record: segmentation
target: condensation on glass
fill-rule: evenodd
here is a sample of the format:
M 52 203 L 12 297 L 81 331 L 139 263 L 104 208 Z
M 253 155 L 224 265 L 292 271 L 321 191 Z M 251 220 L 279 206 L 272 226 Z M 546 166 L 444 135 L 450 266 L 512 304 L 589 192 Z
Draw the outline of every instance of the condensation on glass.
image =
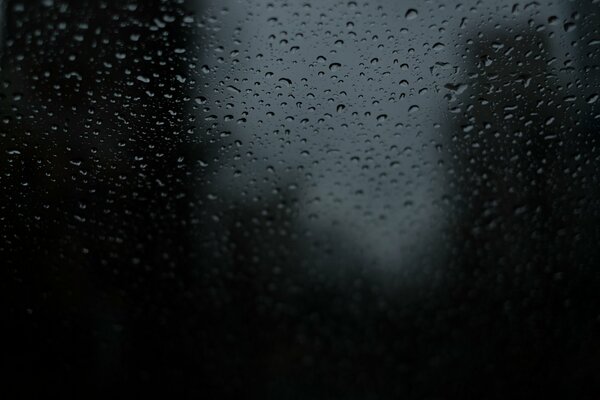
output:
M 18 380 L 28 376 L 36 388 L 59 389 L 74 381 L 102 394 L 118 390 L 128 394 L 165 390 L 172 395 L 257 396 L 268 398 L 494 398 L 526 392 L 592 399 L 600 368 L 598 283 L 600 198 L 598 133 L 600 126 L 600 5 L 597 0 L 549 1 L 299 1 L 225 0 L 148 1 L 0 0 L 0 251 L 12 348 L 5 362 Z

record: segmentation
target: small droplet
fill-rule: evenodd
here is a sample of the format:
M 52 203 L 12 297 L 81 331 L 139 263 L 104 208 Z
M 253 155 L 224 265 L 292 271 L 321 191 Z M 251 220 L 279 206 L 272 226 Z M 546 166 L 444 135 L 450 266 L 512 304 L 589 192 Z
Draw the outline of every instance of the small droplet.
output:
M 569 32 L 573 31 L 576 27 L 575 23 L 571 22 L 566 22 L 564 25 L 564 30 L 565 32 Z
M 408 20 L 412 20 L 418 17 L 418 13 L 416 9 L 409 9 L 406 11 L 405 18 Z
M 442 43 L 438 42 L 434 44 L 432 48 L 436 51 L 440 51 L 444 49 L 445 47 L 446 46 Z

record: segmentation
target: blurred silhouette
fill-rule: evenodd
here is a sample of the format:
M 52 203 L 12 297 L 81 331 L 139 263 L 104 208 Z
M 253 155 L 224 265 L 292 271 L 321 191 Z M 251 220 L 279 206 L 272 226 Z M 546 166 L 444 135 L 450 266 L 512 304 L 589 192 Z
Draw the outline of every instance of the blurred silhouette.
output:
M 596 269 L 598 253 L 597 211 L 584 205 L 589 200 L 597 198 L 598 191 L 577 173 L 579 156 L 592 160 L 595 149 L 585 146 L 590 128 L 578 125 L 563 99 L 563 84 L 549 68 L 552 57 L 547 40 L 536 31 L 514 29 L 479 33 L 465 49 L 466 61 L 464 76 L 470 87 L 460 96 L 462 112 L 450 139 L 452 166 L 449 182 L 455 193 L 453 203 L 456 207 L 455 253 L 450 261 L 447 286 L 449 300 L 456 308 L 453 317 L 446 322 L 456 339 L 452 340 L 455 354 L 445 362 L 461 366 L 441 378 L 449 393 L 458 392 L 461 384 L 468 380 L 472 382 L 469 389 L 475 395 L 513 393 L 516 388 L 536 393 L 552 390 L 562 395 L 580 398 L 594 386 L 600 350 L 593 340 L 597 333 L 597 297 L 592 292 L 600 277 Z M 582 174 L 598 176 L 597 162 L 587 164 Z M 595 222 L 591 226 L 581 220 L 581 214 Z
M 57 386 L 67 390 L 65 379 L 96 391 L 126 381 L 141 382 L 166 372 L 163 365 L 174 364 L 179 356 L 171 351 L 183 335 L 173 313 L 182 302 L 184 280 L 188 270 L 189 239 L 187 233 L 190 159 L 181 137 L 185 135 L 184 103 L 185 87 L 174 78 L 185 74 L 186 60 L 175 51 L 186 46 L 182 5 L 155 0 L 138 3 L 66 1 L 56 5 L 7 2 L 7 33 L 1 64 L 3 90 L 1 135 L 2 191 L 0 205 L 3 269 L 2 288 L 9 311 L 9 329 L 14 345 L 3 359 L 4 368 L 19 377 L 35 376 L 38 389 Z

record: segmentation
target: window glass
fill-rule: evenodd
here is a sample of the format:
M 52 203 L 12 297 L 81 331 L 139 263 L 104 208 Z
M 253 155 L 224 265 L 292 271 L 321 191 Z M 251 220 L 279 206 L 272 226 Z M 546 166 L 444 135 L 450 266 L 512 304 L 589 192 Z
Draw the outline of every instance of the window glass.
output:
M 597 389 L 599 363 L 600 205 L 599 145 L 600 111 L 600 4 L 597 0 L 541 1 L 420 1 L 150 0 L 146 1 L 0 0 L 0 251 L 8 352 L 4 359 L 16 389 L 69 392 L 84 388 L 94 395 L 156 393 L 180 397 L 231 396 L 295 399 L 495 398 L 557 393 L 570 398 L 583 398 Z

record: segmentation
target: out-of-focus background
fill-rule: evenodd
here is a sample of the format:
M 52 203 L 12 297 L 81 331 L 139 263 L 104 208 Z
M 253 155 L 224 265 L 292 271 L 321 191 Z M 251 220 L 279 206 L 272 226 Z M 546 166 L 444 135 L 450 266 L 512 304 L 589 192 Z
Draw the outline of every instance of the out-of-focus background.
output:
M 151 0 L 142 1 L 0 0 L 0 288 L 6 338 L 1 357 L 10 391 L 73 394 L 90 396 L 160 394 L 181 397 L 311 399 L 375 399 L 518 398 L 556 395 L 576 399 L 595 399 L 600 381 L 600 224 L 599 128 L 600 124 L 600 3 L 596 0 L 552 1 L 373 1 Z

